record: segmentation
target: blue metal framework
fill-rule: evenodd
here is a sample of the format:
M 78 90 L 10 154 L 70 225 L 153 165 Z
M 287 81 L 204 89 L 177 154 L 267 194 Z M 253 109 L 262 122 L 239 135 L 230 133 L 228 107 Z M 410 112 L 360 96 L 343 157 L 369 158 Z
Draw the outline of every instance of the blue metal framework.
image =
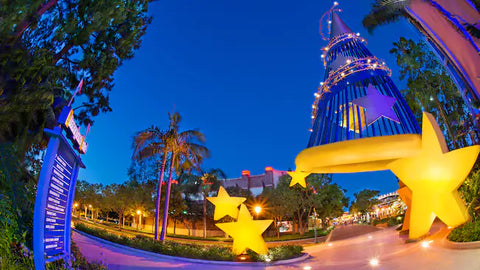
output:
M 312 117 L 313 121 L 312 133 L 308 143 L 308 147 L 368 137 L 383 136 L 401 134 L 420 134 L 420 128 L 413 114 L 390 77 L 390 71 L 385 63 L 373 56 L 364 44 L 365 40 L 352 32 L 334 12 L 332 27 L 336 31 L 331 31 L 332 35 L 329 43 L 324 49 L 325 79 L 320 85 L 313 107 Z M 354 105 L 352 101 L 366 95 L 366 90 L 369 85 L 373 86 L 383 95 L 393 97 L 397 100 L 392 108 L 400 121 L 398 122 L 382 117 L 370 125 L 366 124 L 364 108 Z M 338 61 L 347 61 L 339 64 Z

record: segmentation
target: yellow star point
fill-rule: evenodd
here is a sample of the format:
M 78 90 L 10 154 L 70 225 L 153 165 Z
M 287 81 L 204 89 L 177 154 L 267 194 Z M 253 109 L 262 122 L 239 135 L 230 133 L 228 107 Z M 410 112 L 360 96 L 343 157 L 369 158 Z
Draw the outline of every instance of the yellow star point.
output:
M 246 207 L 243 203 L 240 207 L 240 209 L 237 222 L 222 223 L 218 223 L 215 225 L 233 238 L 233 244 L 232 249 L 233 253 L 238 255 L 243 253 L 248 248 L 259 254 L 266 254 L 268 250 L 261 234 L 269 227 L 273 220 L 254 220 Z
M 312 174 L 310 172 L 296 171 L 292 172 L 287 172 L 292 178 L 292 179 L 289 186 L 293 186 L 298 183 L 300 185 L 305 188 L 306 188 L 306 183 L 305 179 L 308 175 Z
M 206 199 L 216 206 L 215 207 L 214 216 L 214 220 L 218 220 L 222 218 L 227 215 L 233 218 L 237 218 L 238 212 L 238 206 L 244 202 L 247 198 L 239 197 L 230 197 L 224 188 L 220 186 L 217 197 L 209 197 Z
M 413 239 L 419 238 L 428 233 L 432 223 L 436 216 L 449 226 L 455 227 L 467 221 L 469 217 L 465 206 L 457 190 L 469 173 L 480 151 L 480 146 L 476 145 L 455 150 L 449 152 L 442 133 L 437 123 L 432 115 L 424 112 L 423 117 L 421 150 L 414 157 L 402 158 L 392 162 L 388 166 L 412 191 L 410 215 L 409 237 Z

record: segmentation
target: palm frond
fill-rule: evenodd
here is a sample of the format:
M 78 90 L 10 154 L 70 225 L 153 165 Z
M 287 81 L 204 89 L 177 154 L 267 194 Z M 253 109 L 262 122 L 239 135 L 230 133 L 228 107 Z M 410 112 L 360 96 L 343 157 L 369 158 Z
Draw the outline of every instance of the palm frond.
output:
M 371 33 L 378 26 L 390 23 L 396 21 L 401 17 L 404 17 L 406 14 L 405 7 L 409 5 L 410 1 L 408 0 L 376 0 L 372 7 L 371 12 L 365 16 L 362 22 L 364 27 Z

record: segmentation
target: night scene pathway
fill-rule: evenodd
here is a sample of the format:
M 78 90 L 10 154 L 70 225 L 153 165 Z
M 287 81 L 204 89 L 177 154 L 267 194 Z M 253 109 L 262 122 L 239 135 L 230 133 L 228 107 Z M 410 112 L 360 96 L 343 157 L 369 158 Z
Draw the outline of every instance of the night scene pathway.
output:
M 409 243 L 405 245 L 405 236 L 400 236 L 393 228 L 380 231 L 345 240 L 326 243 L 306 247 L 305 251 L 311 255 L 309 259 L 296 263 L 286 265 L 264 266 L 241 266 L 206 264 L 202 263 L 189 262 L 163 256 L 150 255 L 110 245 L 73 232 L 73 239 L 80 249 L 83 255 L 89 260 L 101 261 L 109 269 L 232 269 L 400 269 L 430 269 L 441 270 L 446 269 L 465 270 L 480 269 L 480 249 L 459 250 L 446 248 L 441 245 L 441 239 L 444 235 L 441 231 L 432 235 L 428 240 L 433 240 L 428 247 L 423 247 L 424 242 Z M 378 260 L 378 265 L 373 266 L 369 263 L 374 258 Z

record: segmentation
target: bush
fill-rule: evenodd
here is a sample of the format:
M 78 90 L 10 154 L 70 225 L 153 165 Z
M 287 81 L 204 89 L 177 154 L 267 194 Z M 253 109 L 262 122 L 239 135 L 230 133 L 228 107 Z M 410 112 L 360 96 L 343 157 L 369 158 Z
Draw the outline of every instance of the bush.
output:
M 372 225 L 374 226 L 385 223 L 390 227 L 400 224 L 404 223 L 403 222 L 404 215 L 399 215 L 397 216 L 384 218 L 382 219 L 376 219 L 372 221 Z M 401 217 L 400 219 L 398 218 Z
M 189 258 L 210 260 L 227 261 L 233 261 L 236 257 L 231 251 L 231 249 L 226 247 L 212 246 L 205 246 L 193 244 L 186 244 L 169 241 L 163 243 L 144 236 L 138 235 L 132 238 L 130 238 L 113 234 L 101 229 L 93 228 L 81 223 L 77 223 L 74 227 L 78 230 L 97 237 L 119 244 L 139 249 L 162 254 Z M 259 255 L 251 251 L 247 251 L 254 261 L 263 261 L 267 258 L 273 261 L 293 258 L 298 257 L 302 254 L 303 248 L 302 246 L 294 245 L 287 245 L 271 248 L 270 247 L 268 257 L 264 255 Z
M 480 218 L 477 218 L 463 225 L 452 230 L 452 231 L 448 237 L 449 241 L 460 242 L 467 242 L 480 241 Z

